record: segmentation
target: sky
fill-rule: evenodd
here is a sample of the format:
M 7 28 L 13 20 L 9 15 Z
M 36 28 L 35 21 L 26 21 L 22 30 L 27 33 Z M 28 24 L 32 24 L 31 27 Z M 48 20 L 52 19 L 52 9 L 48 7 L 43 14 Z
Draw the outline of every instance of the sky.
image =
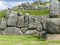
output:
M 7 9 L 7 8 L 11 8 L 17 5 L 20 5 L 21 3 L 28 2 L 32 3 L 33 2 L 37 0 L 0 0 L 0 10 Z M 50 1 L 48 0 L 41 0 L 44 1 Z

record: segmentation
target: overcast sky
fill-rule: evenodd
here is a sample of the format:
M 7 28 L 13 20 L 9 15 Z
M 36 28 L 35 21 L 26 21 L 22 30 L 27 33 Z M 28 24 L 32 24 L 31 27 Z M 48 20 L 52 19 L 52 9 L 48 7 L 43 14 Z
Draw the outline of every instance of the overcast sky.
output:
M 0 10 L 10 8 L 17 5 L 21 4 L 23 1 L 23 3 L 26 2 L 32 2 L 37 0 L 0 0 Z M 48 0 L 42 0 L 45 1 L 50 1 Z

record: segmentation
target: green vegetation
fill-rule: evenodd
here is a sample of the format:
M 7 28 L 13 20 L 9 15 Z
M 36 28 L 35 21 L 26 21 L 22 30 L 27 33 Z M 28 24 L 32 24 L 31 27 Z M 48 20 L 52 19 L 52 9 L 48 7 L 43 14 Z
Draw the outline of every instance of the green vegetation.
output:
M 55 45 L 56 43 L 56 45 L 60 44 L 60 41 L 40 41 L 40 38 L 37 36 L 18 36 L 14 35 L 16 36 L 10 35 L 6 36 L 8 35 L 0 35 L 0 45 Z
M 44 16 L 49 15 L 49 10 L 22 10 L 18 11 L 17 9 L 17 12 L 22 12 L 23 16 L 24 15 L 27 13 L 29 13 L 31 15 L 39 16 L 43 15 Z M 7 11 L 0 11 L 0 18 L 4 17 L 5 16 L 6 16 Z
M 6 15 L 6 11 L 0 11 L 0 18 L 4 17 Z
M 43 15 L 44 16 L 49 15 L 49 10 L 20 10 L 20 13 L 21 11 L 24 16 L 27 12 L 28 13 L 31 15 L 39 16 Z M 17 10 L 17 12 L 18 12 L 18 11 Z

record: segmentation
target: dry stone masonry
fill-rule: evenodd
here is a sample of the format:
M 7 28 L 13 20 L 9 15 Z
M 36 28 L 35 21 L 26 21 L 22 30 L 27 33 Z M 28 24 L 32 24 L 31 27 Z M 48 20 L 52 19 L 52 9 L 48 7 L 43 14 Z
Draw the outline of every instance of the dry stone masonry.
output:
M 23 16 L 18 16 L 16 12 L 12 11 L 10 13 L 7 17 L 0 19 L 0 34 L 3 35 L 40 35 L 40 37 L 44 36 L 45 35 L 46 37 L 46 34 L 60 34 L 60 17 L 59 19 L 60 15 L 60 11 L 59 8 L 60 10 L 59 4 L 60 6 L 60 2 L 57 0 L 51 0 L 50 7 L 50 12 L 49 17 L 47 16 L 29 16 L 29 14 L 23 15 L 25 16 L 21 15 Z

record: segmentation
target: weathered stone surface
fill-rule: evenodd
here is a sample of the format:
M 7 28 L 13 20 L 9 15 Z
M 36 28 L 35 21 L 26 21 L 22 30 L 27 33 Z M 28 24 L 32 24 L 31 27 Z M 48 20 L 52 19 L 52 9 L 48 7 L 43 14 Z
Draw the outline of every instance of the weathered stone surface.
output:
M 58 34 L 59 33 L 60 35 L 60 18 L 51 18 L 47 20 L 46 25 L 46 31 L 49 33 L 54 33 Z
M 46 17 L 41 16 L 37 16 L 37 30 L 40 31 L 47 29 L 46 28 L 46 22 L 48 18 Z
M 17 27 L 24 27 L 24 16 L 20 16 L 19 18 L 18 16 L 18 22 Z
M 23 33 L 24 33 L 29 29 L 27 27 L 24 27 L 20 28 Z
M 26 15 L 24 17 L 24 26 L 27 27 L 28 27 L 29 23 L 29 17 L 30 16 Z
M 37 25 L 36 18 L 35 19 L 32 15 L 32 17 L 29 17 L 29 29 L 37 29 Z
M 27 35 L 33 35 L 38 36 L 39 34 L 40 33 L 36 30 L 29 30 L 24 33 Z
M 22 35 L 23 34 L 20 29 L 21 28 L 11 27 L 7 27 L 3 32 L 2 30 L 2 34 L 5 35 Z
M 6 19 L 4 18 L 2 18 L 0 22 L 0 29 L 2 29 L 6 28 Z
M 7 23 L 8 26 L 17 26 L 17 21 L 18 17 L 16 13 L 15 12 L 11 12 L 8 18 Z
M 50 5 L 50 16 L 49 14 L 50 18 L 56 18 L 60 17 L 60 13 L 59 10 L 60 12 L 59 5 L 59 1 L 57 0 L 51 0 Z

